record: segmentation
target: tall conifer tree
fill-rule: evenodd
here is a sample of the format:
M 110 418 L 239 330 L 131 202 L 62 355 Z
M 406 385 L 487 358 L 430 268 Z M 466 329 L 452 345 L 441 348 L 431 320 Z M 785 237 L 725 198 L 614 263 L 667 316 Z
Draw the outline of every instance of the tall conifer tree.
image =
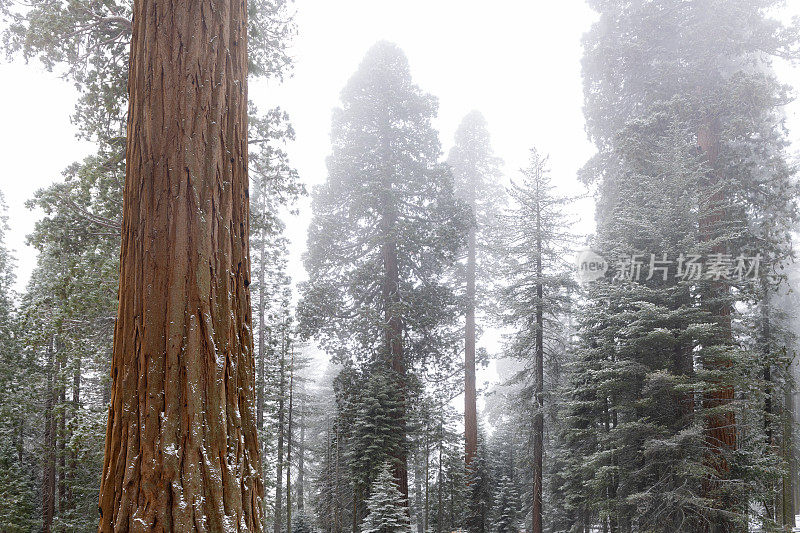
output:
M 485 264 L 487 251 L 491 250 L 487 237 L 496 225 L 497 208 L 502 204 L 503 190 L 499 182 L 501 175 L 500 168 L 501 162 L 492 152 L 486 121 L 478 111 L 472 111 L 462 121 L 455 134 L 455 144 L 448 157 L 448 163 L 452 168 L 457 194 L 471 210 L 474 219 L 468 230 L 465 281 L 466 290 L 464 395 L 465 431 L 465 464 L 469 465 L 477 450 L 478 431 L 476 397 L 476 344 L 477 340 L 476 311 L 483 303 L 489 278 Z
M 622 266 L 589 290 L 590 302 L 582 321 L 583 345 L 573 377 L 573 401 L 569 409 L 567 439 L 573 451 L 574 519 L 588 527 L 600 522 L 612 532 L 644 527 L 726 532 L 745 529 L 750 501 L 763 498 L 763 485 L 752 474 L 760 469 L 762 439 L 752 440 L 752 425 L 744 424 L 762 404 L 752 390 L 756 358 L 741 356 L 748 347 L 739 310 L 754 304 L 748 284 L 705 274 L 694 280 L 686 271 L 686 257 L 703 256 L 702 269 L 710 268 L 712 257 L 767 256 L 776 265 L 790 252 L 785 230 L 766 232 L 755 222 L 764 216 L 783 225 L 796 218 L 791 167 L 787 164 L 780 106 L 788 101 L 786 90 L 770 71 L 770 57 L 793 53 L 798 36 L 767 16 L 775 1 L 680 2 L 663 1 L 594 1 L 601 17 L 585 38 L 584 75 L 587 129 L 599 152 L 582 171 L 599 192 L 596 247 L 606 259 Z M 639 270 L 636 256 L 648 265 Z M 737 390 L 742 402 L 733 402 Z
M 400 442 L 391 452 L 396 481 L 405 498 L 408 494 L 406 426 L 408 394 L 412 386 L 413 368 L 437 360 L 453 359 L 453 349 L 449 342 L 457 311 L 452 290 L 444 282 L 463 240 L 466 217 L 455 198 L 449 170 L 439 162 L 441 151 L 437 133 L 430 124 L 436 113 L 436 100 L 413 84 L 405 55 L 394 45 L 382 41 L 371 48 L 359 68 L 342 92 L 342 107 L 335 111 L 332 132 L 332 153 L 328 160 L 328 180 L 314 194 L 314 216 L 310 228 L 306 266 L 310 277 L 300 309 L 301 319 L 310 333 L 320 340 L 324 349 L 340 361 L 354 360 L 360 364 L 381 364 L 388 373 L 399 406 L 392 424 Z

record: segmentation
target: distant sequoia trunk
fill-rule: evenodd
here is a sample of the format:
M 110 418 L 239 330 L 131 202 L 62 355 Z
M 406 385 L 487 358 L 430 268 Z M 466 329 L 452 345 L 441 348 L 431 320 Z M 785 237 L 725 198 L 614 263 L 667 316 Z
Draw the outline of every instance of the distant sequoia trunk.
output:
M 119 298 L 111 371 L 113 379 L 99 505 L 101 532 L 252 532 L 261 531 L 262 485 L 256 427 L 253 345 L 251 325 L 247 156 L 247 75 L 246 4 L 244 0 L 134 0 L 130 63 L 127 162 L 122 233 Z
M 704 242 L 709 242 L 718 236 L 720 229 L 725 222 L 725 189 L 719 186 L 720 178 L 716 167 L 720 151 L 720 141 L 719 126 L 713 119 L 707 119 L 697 133 L 698 144 L 711 168 L 709 183 L 712 193 L 708 201 L 708 214 L 702 217 L 699 223 L 700 238 Z M 728 457 L 736 448 L 737 425 L 733 408 L 708 416 L 706 438 L 706 444 L 710 451 L 707 461 L 708 465 L 715 473 L 715 477 L 704 481 L 706 495 L 713 498 L 715 494 L 730 477 L 731 466 L 728 461 Z M 729 305 L 724 299 L 727 289 L 723 283 L 711 281 L 707 296 L 712 302 L 705 307 L 718 321 L 719 327 L 724 331 L 724 341 L 731 341 L 731 311 Z M 717 410 L 732 403 L 735 396 L 735 390 L 729 386 L 719 386 L 703 397 L 703 406 L 709 410 Z M 734 530 L 734 525 L 722 516 L 717 516 L 706 527 L 707 533 L 727 533 Z M 733 365 L 728 359 L 703 362 L 711 368 L 726 370 Z M 723 510 L 730 510 L 731 501 L 713 502 Z M 711 253 L 726 253 L 725 245 L 714 245 Z M 716 303 L 714 299 L 721 299 L 722 303 Z

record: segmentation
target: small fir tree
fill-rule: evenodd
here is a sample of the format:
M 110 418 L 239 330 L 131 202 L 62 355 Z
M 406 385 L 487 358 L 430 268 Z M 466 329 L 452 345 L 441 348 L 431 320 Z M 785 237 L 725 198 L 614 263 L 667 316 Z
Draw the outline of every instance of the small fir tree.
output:
M 496 504 L 497 520 L 495 525 L 496 529 L 496 533 L 517 533 L 519 530 L 519 516 L 520 500 L 518 491 L 512 479 L 507 475 L 503 475 L 498 484 L 498 496 Z
M 382 466 L 377 478 L 371 486 L 371 495 L 367 500 L 367 507 L 369 512 L 362 525 L 362 533 L 388 533 L 409 532 L 410 528 L 407 515 L 403 503 L 403 497 L 396 484 L 389 462 L 385 462 Z

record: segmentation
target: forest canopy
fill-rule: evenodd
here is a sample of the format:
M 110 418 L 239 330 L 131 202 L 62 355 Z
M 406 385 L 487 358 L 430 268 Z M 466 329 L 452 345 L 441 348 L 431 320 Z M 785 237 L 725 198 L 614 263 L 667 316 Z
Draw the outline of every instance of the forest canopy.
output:
M 592 0 L 577 7 L 481 5 L 364 7 L 348 1 L 333 6 L 284 0 L 171 1 L 157 0 L 0 0 L 5 66 L 57 75 L 73 96 L 72 132 L 91 152 L 65 160 L 60 178 L 48 174 L 34 191 L 35 160 L 22 177 L 9 172 L 0 185 L 0 532 L 160 531 L 310 533 L 727 533 L 800 531 L 799 274 L 794 252 L 799 220 L 795 103 L 800 26 L 780 0 Z M 526 25 L 568 35 L 576 50 L 515 45 Z M 537 113 L 528 116 L 519 101 L 524 75 L 548 92 L 523 95 Z M 319 112 L 324 80 L 336 80 L 329 114 Z M 29 232 L 9 202 L 25 192 Z M 562 140 L 562 129 L 587 142 L 587 155 Z M 41 160 L 56 155 L 46 143 L 25 141 Z M 552 59 L 574 70 L 572 94 Z M 430 46 L 429 27 L 447 37 Z M 16 256 L 35 252 L 33 269 Z

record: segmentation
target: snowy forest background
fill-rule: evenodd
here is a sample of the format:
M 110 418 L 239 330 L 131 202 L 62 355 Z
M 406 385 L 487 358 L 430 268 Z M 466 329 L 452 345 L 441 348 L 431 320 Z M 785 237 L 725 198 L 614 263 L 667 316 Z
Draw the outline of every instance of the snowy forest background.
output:
M 435 129 L 439 101 L 413 80 L 413 67 L 398 44 L 375 43 L 346 82 L 330 121 L 325 176 L 313 180 L 298 172 L 291 148 L 297 134 L 280 100 L 250 107 L 250 244 L 258 426 L 263 463 L 265 531 L 340 532 L 655 532 L 790 531 L 800 507 L 798 344 L 800 308 L 793 244 L 798 228 L 797 134 L 786 117 L 796 93 L 800 32 L 775 0 L 588 0 L 597 17 L 582 42 L 585 129 L 596 150 L 576 175 L 554 175 L 561 164 L 531 142 L 525 154 L 501 154 L 493 148 L 490 124 L 478 110 L 466 114 L 450 140 Z M 41 216 L 27 240 L 39 253 L 25 289 L 17 290 L 18 263 L 7 242 L 17 228 L 7 216 L 0 230 L 0 531 L 95 531 L 111 381 L 109 370 L 118 294 L 131 3 L 113 0 L 0 0 L 5 55 L 10 62 L 36 61 L 64 77 L 79 93 L 71 120 L 93 154 L 74 162 L 27 202 Z M 616 280 L 613 267 L 601 281 L 579 283 L 574 256 L 587 246 L 606 258 L 728 254 L 763 258 L 762 269 L 747 279 L 670 276 Z M 292 42 L 303 30 L 287 0 L 249 0 L 250 76 L 278 88 L 293 72 Z M 302 267 L 293 257 L 299 215 L 309 218 Z M 508 50 L 536 65 L 538 50 Z M 381 245 L 389 235 L 393 244 L 394 272 Z M 475 386 L 477 419 L 471 419 L 467 400 Z M 527 161 L 521 171 L 504 164 L 501 157 Z M 402 347 L 386 340 L 386 329 L 396 328 Z M 0 191 L 27 177 L 6 175 Z M 470 385 L 470 359 L 474 355 L 478 370 Z

